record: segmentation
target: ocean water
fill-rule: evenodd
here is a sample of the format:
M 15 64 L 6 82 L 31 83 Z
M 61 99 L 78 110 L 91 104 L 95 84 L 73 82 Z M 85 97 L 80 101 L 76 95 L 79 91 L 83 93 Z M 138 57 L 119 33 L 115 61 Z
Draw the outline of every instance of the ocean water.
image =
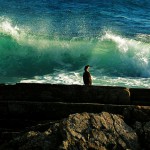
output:
M 83 83 L 82 77 L 84 66 L 88 64 L 92 66 L 90 69 L 93 81 L 93 85 L 133 87 L 140 88 L 149 88 L 150 84 L 150 4 L 150 0 L 77 0 L 4 0 L 6 1 L 0 0 L 0 83 L 10 84 L 21 83 L 40 83 L 63 84 L 77 84 L 82 85 Z

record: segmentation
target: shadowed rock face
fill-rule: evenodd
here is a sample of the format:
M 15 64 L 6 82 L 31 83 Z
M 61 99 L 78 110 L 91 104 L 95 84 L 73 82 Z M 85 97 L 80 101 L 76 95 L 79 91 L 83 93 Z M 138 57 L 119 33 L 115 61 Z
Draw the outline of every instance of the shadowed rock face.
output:
M 150 121 L 148 122 L 141 123 L 141 122 L 136 121 L 133 127 L 133 128 L 136 132 L 139 138 L 139 141 L 142 143 L 140 144 L 144 146 L 146 150 L 149 149 L 150 149 Z
M 95 86 L 91 86 L 71 85 L 59 85 L 53 84 L 55 85 L 49 84 L 18 84 L 14 85 L 0 85 L 0 102 L 3 101 L 18 101 L 23 102 L 21 101 L 36 102 L 53 102 L 82 103 L 91 103 L 112 104 L 130 104 L 130 93 L 128 89 L 123 87 L 115 87 Z
M 77 149 L 85 150 L 89 149 L 102 150 L 121 150 L 130 149 L 135 150 L 139 148 L 138 142 L 138 138 L 136 132 L 130 127 L 126 124 L 120 116 L 105 112 L 98 114 L 88 113 L 84 113 L 78 114 L 80 113 L 70 115 L 69 117 L 57 123 L 49 124 L 48 128 L 41 132 L 36 128 L 32 128 L 32 131 L 25 132 L 16 138 L 12 140 L 7 144 L 0 147 L 2 149 L 8 150 L 9 148 L 14 149 L 20 149 L 24 150 L 35 149 L 41 149 L 46 150 L 50 149 L 79 150 Z
M 14 85 L 0 85 L 0 150 L 14 150 L 19 149 L 23 150 L 38 149 L 63 149 L 70 150 L 83 149 L 118 150 L 129 149 L 134 150 L 139 149 L 146 150 L 150 148 L 150 106 L 135 106 L 135 104 L 143 104 L 149 105 L 150 94 L 149 89 L 129 89 L 121 87 L 84 86 L 74 85 L 27 84 L 18 84 Z M 34 127 L 33 125 L 45 120 L 58 120 L 63 118 L 67 118 L 60 121 L 51 123 L 49 121 L 44 124 L 39 124 Z

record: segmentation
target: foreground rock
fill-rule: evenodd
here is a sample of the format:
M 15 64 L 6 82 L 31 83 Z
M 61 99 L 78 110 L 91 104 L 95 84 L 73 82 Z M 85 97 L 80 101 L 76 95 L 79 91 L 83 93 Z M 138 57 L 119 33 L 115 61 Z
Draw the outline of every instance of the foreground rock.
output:
M 66 139 L 63 143 L 63 148 L 66 149 L 85 149 L 85 150 L 90 148 L 93 149 L 104 149 L 102 150 L 109 149 L 137 149 L 138 147 L 138 139 L 136 133 L 127 125 L 124 122 L 119 116 L 107 113 L 108 112 L 103 112 L 100 114 L 90 114 L 86 113 L 80 114 L 71 115 L 68 119 L 63 121 L 62 126 L 63 131 L 62 134 L 64 139 Z
M 137 134 L 139 138 L 139 140 L 141 144 L 146 150 L 150 149 L 150 121 L 148 122 L 141 123 L 141 122 L 136 121 L 134 125 L 134 127 L 133 127 Z
M 23 150 L 38 149 L 48 150 L 49 149 L 53 149 L 76 150 L 85 150 L 89 149 L 102 150 L 124 150 L 129 149 L 134 150 L 139 149 L 138 137 L 135 131 L 124 122 L 121 116 L 113 114 L 107 112 L 103 112 L 99 114 L 87 113 L 78 113 L 70 115 L 69 117 L 58 122 L 52 124 L 48 123 L 42 126 L 44 127 L 42 129 L 40 125 L 30 129 L 30 131 L 25 132 L 21 134 L 9 142 L 0 146 L 0 148 L 6 150 L 10 149 L 14 150 L 19 149 Z

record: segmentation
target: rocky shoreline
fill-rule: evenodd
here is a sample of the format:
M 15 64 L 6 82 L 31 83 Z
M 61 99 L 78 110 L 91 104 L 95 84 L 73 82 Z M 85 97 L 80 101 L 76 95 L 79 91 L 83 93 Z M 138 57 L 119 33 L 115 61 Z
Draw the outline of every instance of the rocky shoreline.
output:
M 149 89 L 129 89 L 122 87 L 113 87 L 91 86 L 90 87 L 74 85 L 26 84 L 18 84 L 14 85 L 0 85 L 0 150 L 14 150 L 18 149 L 23 150 L 32 149 L 37 150 L 41 149 L 46 150 L 50 149 L 79 150 L 95 149 L 96 150 L 124 150 L 128 149 L 135 150 L 145 150 L 150 149 L 150 108 L 149 103 L 150 95 Z
M 18 132 L 10 132 L 6 131 L 1 134 L 1 139 L 5 140 L 0 147 L 0 149 L 5 150 L 13 149 L 14 150 L 19 149 L 24 150 L 35 149 L 39 150 L 40 149 L 46 150 L 51 149 L 59 149 L 70 150 L 74 149 L 78 150 L 79 149 L 84 150 L 88 149 L 103 150 L 119 150 L 123 149 L 124 150 L 128 149 L 135 150 L 142 150 L 140 149 L 146 150 L 150 148 L 150 110 L 149 106 L 143 107 L 138 106 L 131 108 L 132 107 L 124 108 L 123 115 L 108 113 L 109 112 L 93 113 L 86 113 L 88 112 L 81 113 L 77 113 L 69 115 L 68 117 L 60 120 L 54 121 L 47 121 L 39 123 L 35 126 L 27 127 L 25 129 Z

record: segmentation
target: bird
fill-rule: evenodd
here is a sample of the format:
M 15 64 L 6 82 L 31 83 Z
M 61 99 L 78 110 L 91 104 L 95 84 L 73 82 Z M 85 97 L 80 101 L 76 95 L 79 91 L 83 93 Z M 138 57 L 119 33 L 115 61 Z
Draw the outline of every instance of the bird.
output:
M 90 65 L 86 65 L 84 68 L 83 79 L 84 85 L 92 85 L 92 80 L 91 75 L 89 71 L 89 69 Z

